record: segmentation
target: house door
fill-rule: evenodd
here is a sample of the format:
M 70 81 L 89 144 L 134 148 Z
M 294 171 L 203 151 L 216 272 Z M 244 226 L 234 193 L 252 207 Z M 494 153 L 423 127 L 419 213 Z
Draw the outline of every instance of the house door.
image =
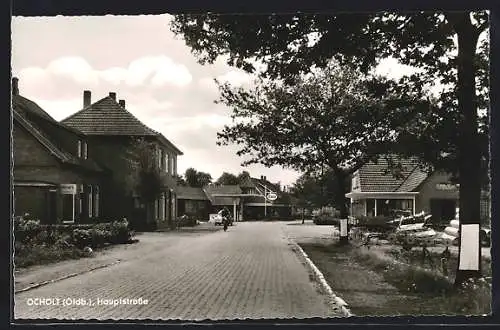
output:
M 46 219 L 47 223 L 51 224 L 55 224 L 57 221 L 57 191 L 56 189 L 52 189 L 47 192 L 47 210 Z
M 432 216 L 433 221 L 438 222 L 447 222 L 453 220 L 455 217 L 456 205 L 456 201 L 451 199 L 430 199 L 430 208 Z
M 66 222 L 74 222 L 74 214 L 75 210 L 74 195 L 66 194 L 60 196 L 62 196 L 62 211 L 63 221 Z

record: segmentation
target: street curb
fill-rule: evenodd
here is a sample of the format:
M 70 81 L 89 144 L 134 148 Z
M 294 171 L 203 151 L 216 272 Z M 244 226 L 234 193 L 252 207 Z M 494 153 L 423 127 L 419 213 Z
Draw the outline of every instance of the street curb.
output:
M 293 241 L 291 242 L 294 246 L 300 253 L 305 260 L 308 265 L 312 270 L 317 279 L 323 288 L 328 294 L 332 300 L 332 304 L 334 309 L 340 308 L 341 311 L 344 317 L 350 317 L 354 316 L 348 308 L 348 304 L 341 298 L 336 295 L 333 291 L 330 286 L 325 279 L 322 273 L 316 266 L 308 256 L 306 252 L 300 247 L 300 245 Z
M 31 285 L 25 288 L 17 290 L 15 290 L 15 294 L 28 291 L 33 289 L 53 283 L 67 279 L 73 277 L 80 275 L 99 269 L 105 268 L 117 264 L 121 262 L 121 260 L 118 260 L 111 263 L 98 266 L 79 272 L 72 273 L 58 278 L 34 284 Z

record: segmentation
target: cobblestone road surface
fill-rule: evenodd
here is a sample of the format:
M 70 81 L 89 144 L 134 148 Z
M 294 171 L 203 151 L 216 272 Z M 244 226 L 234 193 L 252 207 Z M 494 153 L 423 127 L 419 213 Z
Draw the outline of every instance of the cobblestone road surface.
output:
M 133 249 L 132 258 L 122 257 L 120 263 L 27 291 L 15 294 L 15 319 L 116 319 L 215 320 L 219 319 L 298 318 L 339 316 L 328 303 L 327 297 L 320 291 L 300 257 L 294 252 L 287 238 L 289 234 L 286 223 L 252 223 L 237 223 L 226 232 L 221 231 L 194 235 L 155 234 L 155 245 L 148 245 L 140 254 L 140 242 Z M 98 299 L 128 299 L 147 299 L 147 304 L 98 305 Z M 35 306 L 36 298 L 52 298 L 57 305 Z M 76 305 L 78 301 L 93 304 L 84 306 Z

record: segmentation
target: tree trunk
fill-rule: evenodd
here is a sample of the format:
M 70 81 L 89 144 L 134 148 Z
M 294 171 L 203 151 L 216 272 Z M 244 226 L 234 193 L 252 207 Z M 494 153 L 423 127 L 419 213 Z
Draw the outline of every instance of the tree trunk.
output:
M 348 176 L 338 169 L 335 173 L 335 177 L 337 184 L 337 195 L 338 203 L 336 203 L 340 213 L 340 219 L 347 219 L 349 214 L 345 200 L 346 188 L 346 180 Z M 340 236 L 339 244 L 349 244 L 348 236 Z M 349 231 L 348 224 L 347 226 L 347 232 Z
M 470 19 L 470 12 L 455 14 L 450 18 L 458 37 L 458 55 L 457 59 L 458 65 L 457 69 L 458 77 L 458 105 L 460 116 L 460 135 L 458 156 L 459 162 L 459 212 L 460 225 L 473 224 L 480 224 L 480 216 L 481 179 L 480 164 L 481 155 L 479 145 L 478 122 L 476 98 L 474 58 L 478 39 L 478 34 Z M 479 270 L 464 270 L 457 266 L 457 275 L 454 284 L 459 285 L 469 278 L 481 275 Z M 461 248 L 459 245 L 459 259 Z

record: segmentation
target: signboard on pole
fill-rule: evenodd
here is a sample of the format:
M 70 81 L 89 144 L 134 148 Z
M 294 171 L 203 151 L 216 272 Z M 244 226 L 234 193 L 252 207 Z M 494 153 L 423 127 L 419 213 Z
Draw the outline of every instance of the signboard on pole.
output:
M 269 192 L 267 195 L 267 199 L 271 201 L 273 201 L 277 199 L 277 194 L 273 192 Z
M 348 219 L 340 219 L 340 237 L 347 237 L 348 235 L 347 226 L 348 228 Z

